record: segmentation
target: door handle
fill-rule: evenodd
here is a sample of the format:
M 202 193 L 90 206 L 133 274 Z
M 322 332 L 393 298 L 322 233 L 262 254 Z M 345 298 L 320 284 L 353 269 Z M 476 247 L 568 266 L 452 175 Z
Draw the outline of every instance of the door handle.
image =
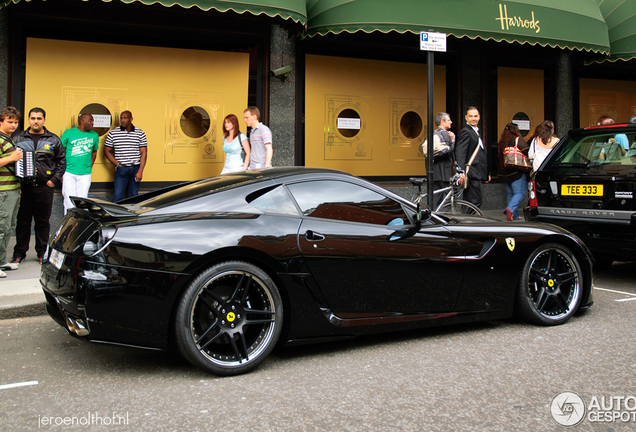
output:
M 321 234 L 315 232 L 311 230 L 307 230 L 305 234 L 305 238 L 309 241 L 321 241 L 325 239 L 325 236 Z

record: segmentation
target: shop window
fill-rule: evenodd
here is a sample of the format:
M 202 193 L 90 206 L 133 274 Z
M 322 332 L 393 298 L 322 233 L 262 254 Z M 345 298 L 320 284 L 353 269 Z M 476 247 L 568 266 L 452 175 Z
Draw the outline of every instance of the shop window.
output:
M 180 125 L 181 129 L 185 135 L 191 138 L 201 138 L 207 133 L 210 128 L 210 117 L 208 112 L 204 108 L 197 106 L 190 106 L 182 112 L 180 119 Z
M 347 138 L 351 138 L 356 136 L 360 132 L 361 126 L 361 122 L 360 115 L 355 110 L 351 109 L 346 109 L 341 111 L 337 118 L 337 129 L 339 133 L 343 136 Z
M 105 106 L 101 104 L 97 103 L 93 103 L 88 105 L 81 109 L 79 115 L 86 113 L 93 115 L 94 123 L 93 130 L 101 137 L 108 133 L 111 128 L 114 124 L 111 111 Z
M 423 128 L 423 122 L 421 116 L 417 113 L 413 111 L 409 111 L 404 114 L 400 120 L 400 129 L 402 133 L 406 138 L 410 139 L 414 139 L 419 137 L 422 132 Z
M 526 113 L 522 112 L 517 112 L 512 119 L 512 123 L 515 123 L 518 127 L 521 134 L 524 138 L 528 135 L 532 127 L 530 118 Z

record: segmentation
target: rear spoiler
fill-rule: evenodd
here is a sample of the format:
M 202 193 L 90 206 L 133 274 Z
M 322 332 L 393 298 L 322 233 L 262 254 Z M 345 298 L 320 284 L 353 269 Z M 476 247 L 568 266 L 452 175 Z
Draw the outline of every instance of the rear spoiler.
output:
M 81 197 L 76 197 L 72 196 L 70 198 L 74 205 L 78 208 L 90 211 L 103 211 L 113 217 L 126 217 L 137 216 L 137 213 L 134 212 L 119 204 L 99 199 L 92 199 Z

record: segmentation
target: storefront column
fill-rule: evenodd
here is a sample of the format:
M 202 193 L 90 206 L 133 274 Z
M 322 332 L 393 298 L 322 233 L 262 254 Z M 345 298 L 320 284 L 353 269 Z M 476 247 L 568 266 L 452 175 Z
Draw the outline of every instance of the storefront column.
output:
M 463 120 L 455 125 L 459 131 L 464 125 L 463 119 L 467 109 L 470 105 L 479 108 L 482 118 L 482 124 L 484 121 L 484 111 L 486 107 L 482 105 L 483 101 L 482 94 L 482 65 L 481 61 L 482 55 L 482 47 L 480 41 L 470 41 L 470 43 L 462 42 L 461 69 L 461 119 Z M 485 126 L 479 125 L 483 128 Z
M 570 53 L 564 51 L 560 53 L 557 63 L 556 80 L 556 87 L 557 91 L 556 100 L 556 120 L 555 122 L 556 132 L 559 137 L 563 137 L 566 133 L 574 127 L 573 112 L 575 108 L 573 95 L 574 91 L 573 86 L 573 73 L 572 62 Z
M 9 64 L 8 52 L 9 53 L 8 23 L 6 7 L 0 8 L 0 109 L 4 108 L 7 104 Z
M 294 166 L 296 133 L 295 127 L 296 113 L 296 90 L 295 65 L 296 61 L 295 54 L 295 37 L 290 36 L 288 30 L 276 24 L 272 24 L 271 31 L 270 66 L 272 71 L 287 66 L 292 66 L 292 71 L 284 77 L 269 76 L 270 83 L 269 102 L 269 126 L 272 131 L 273 139 L 273 166 Z

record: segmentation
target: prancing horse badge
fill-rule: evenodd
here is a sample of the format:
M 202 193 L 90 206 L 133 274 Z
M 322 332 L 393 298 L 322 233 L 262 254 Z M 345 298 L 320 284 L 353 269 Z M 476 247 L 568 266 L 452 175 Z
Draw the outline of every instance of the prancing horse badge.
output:
M 510 237 L 509 237 L 505 239 L 505 241 L 510 251 L 513 251 L 515 247 L 515 239 Z

